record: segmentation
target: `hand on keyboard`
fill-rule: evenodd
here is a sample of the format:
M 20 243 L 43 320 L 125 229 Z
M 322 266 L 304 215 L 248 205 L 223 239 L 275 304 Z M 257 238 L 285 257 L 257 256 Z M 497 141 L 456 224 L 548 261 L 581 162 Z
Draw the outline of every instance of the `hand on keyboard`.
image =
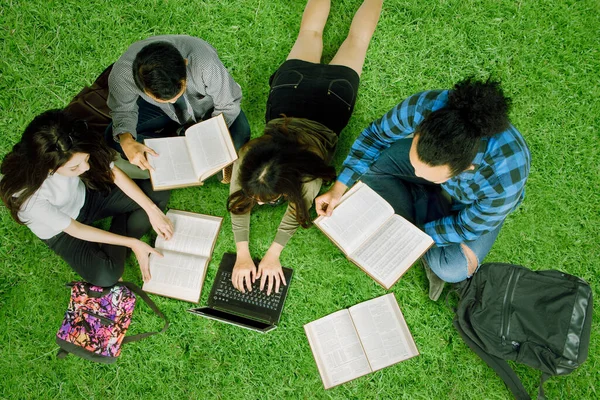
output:
M 245 293 L 244 283 L 250 293 L 252 290 L 252 285 L 258 276 L 256 275 L 257 270 L 255 265 L 249 253 L 245 256 L 239 252 L 232 272 L 232 284 L 235 288 L 243 293 Z
M 260 290 L 262 291 L 265 287 L 265 283 L 267 283 L 267 296 L 269 296 L 274 286 L 275 286 L 274 293 L 279 293 L 280 284 L 282 281 L 285 286 L 287 284 L 279 258 L 280 253 L 283 248 L 282 246 L 274 242 L 269 249 L 259 264 L 258 271 L 256 278 L 260 278 Z
M 275 310 L 278 308 L 281 301 L 281 294 L 276 292 L 271 296 L 267 296 L 266 292 L 259 289 L 257 281 L 253 285 L 254 290 L 245 292 L 243 293 L 235 289 L 229 282 L 231 275 L 229 272 L 223 271 L 223 280 L 219 282 L 214 296 L 214 300 L 219 301 L 223 301 L 230 304 L 242 303 L 251 304 L 260 307 Z

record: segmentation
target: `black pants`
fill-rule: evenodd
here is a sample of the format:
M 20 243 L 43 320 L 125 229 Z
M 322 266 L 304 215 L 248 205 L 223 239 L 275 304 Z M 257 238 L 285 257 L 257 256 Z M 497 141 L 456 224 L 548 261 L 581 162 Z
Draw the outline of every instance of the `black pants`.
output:
M 63 232 L 53 237 L 44 241 L 52 250 L 62 258 L 86 281 L 98 286 L 110 286 L 115 284 L 122 275 L 128 248 L 123 246 L 103 244 L 81 240 Z M 85 202 L 77 218 L 78 222 L 87 225 L 107 217 L 113 217 L 109 231 L 115 234 L 137 238 L 142 237 L 151 227 L 147 214 L 137 203 L 115 186 L 110 193 L 106 194 L 87 189 Z M 154 192 L 149 180 L 135 181 L 142 190 L 161 210 L 165 209 L 170 196 L 170 191 L 162 191 Z
M 357 96 L 360 78 L 356 71 L 346 66 L 314 63 L 296 59 L 292 59 L 284 62 L 269 79 L 270 90 L 266 108 L 266 122 L 276 118 L 280 118 L 282 113 L 288 117 L 303 118 L 321 123 L 339 135 L 348 123 L 353 111 Z

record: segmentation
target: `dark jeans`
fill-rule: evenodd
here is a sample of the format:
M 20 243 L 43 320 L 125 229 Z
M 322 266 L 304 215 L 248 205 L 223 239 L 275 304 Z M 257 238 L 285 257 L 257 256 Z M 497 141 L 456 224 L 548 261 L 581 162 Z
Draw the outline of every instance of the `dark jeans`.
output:
M 452 210 L 450 202 L 442 194 L 441 186 L 430 182 L 416 176 L 409 158 L 409 152 L 413 139 L 404 139 L 398 141 L 382 153 L 380 157 L 360 179 L 373 189 L 391 204 L 397 214 L 420 226 L 430 221 L 434 221 L 459 211 Z M 459 243 L 440 247 L 434 245 L 424 256 L 425 260 L 436 275 L 446 282 L 459 282 L 468 278 L 467 260 Z M 492 231 L 484 234 L 472 241 L 464 242 L 477 256 L 479 264 L 489 252 L 501 228 L 501 225 Z
M 122 246 L 103 244 L 81 240 L 62 232 L 54 237 L 44 241 L 52 250 L 62 258 L 86 281 L 95 285 L 104 287 L 114 285 L 122 275 L 128 248 Z M 113 217 L 109 231 L 115 234 L 137 238 L 142 237 L 151 227 L 147 214 L 140 206 L 116 186 L 107 194 L 87 189 L 85 202 L 77 218 L 78 222 L 87 225 L 107 217 Z M 154 192 L 149 180 L 135 181 L 142 190 L 161 210 L 165 209 L 170 196 L 170 191 L 162 191 Z
M 137 135 L 136 142 L 143 143 L 146 138 L 158 138 L 171 136 L 175 136 L 177 129 L 181 126 L 175 121 L 174 121 L 159 108 L 147 102 L 141 98 L 138 98 L 138 122 L 136 127 Z M 238 116 L 229 128 L 234 146 L 237 152 L 250 139 L 250 126 L 244 113 L 241 109 Z M 120 144 L 113 140 L 112 123 L 106 128 L 105 135 L 108 144 L 126 158 Z M 209 110 L 203 119 L 210 117 L 213 110 Z

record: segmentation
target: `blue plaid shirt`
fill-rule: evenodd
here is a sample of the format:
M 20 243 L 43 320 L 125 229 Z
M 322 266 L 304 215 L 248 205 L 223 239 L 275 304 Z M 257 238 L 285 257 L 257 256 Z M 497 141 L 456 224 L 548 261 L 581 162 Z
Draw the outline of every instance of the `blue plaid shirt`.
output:
M 493 230 L 501 224 L 509 213 L 513 211 L 521 202 L 524 196 L 524 186 L 530 170 L 530 154 L 526 144 L 519 131 L 511 125 L 508 129 L 490 138 L 482 139 L 479 150 L 473 162 L 475 169 L 465 171 L 441 184 L 442 189 L 452 198 L 454 214 L 425 224 L 422 228 L 430 235 L 438 246 L 475 240 L 482 234 Z M 343 169 L 337 180 L 350 187 L 363 175 L 378 158 L 381 153 L 396 141 L 413 134 L 418 126 L 430 113 L 447 105 L 449 90 L 435 90 L 422 92 L 409 97 L 363 131 L 353 145 L 348 156 L 343 164 Z

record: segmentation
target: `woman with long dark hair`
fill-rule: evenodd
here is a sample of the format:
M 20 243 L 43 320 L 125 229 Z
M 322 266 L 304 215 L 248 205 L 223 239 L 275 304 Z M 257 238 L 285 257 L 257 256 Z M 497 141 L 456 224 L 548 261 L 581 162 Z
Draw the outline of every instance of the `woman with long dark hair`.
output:
M 149 182 L 143 180 L 140 187 L 112 164 L 114 154 L 105 144 L 102 137 L 89 132 L 84 122 L 73 120 L 62 110 L 50 110 L 36 117 L 26 128 L 21 139 L 5 157 L 1 165 L 0 196 L 16 221 L 29 227 L 32 232 L 61 257 L 86 281 L 99 286 L 112 286 L 122 275 L 128 247 L 137 257 L 144 281 L 150 278 L 148 263 L 149 254 L 161 254 L 139 239 L 152 226 L 159 236 L 169 239 L 173 232 L 172 224 L 163 212 L 170 196 L 169 192 L 153 192 Z M 114 217 L 108 232 L 88 225 L 93 222 L 110 216 Z
M 329 14 L 330 0 L 309 0 L 305 8 L 298 37 L 286 60 L 270 78 L 270 93 L 267 101 L 266 124 L 264 135 L 249 142 L 240 152 L 240 156 L 234 166 L 228 202 L 237 249 L 237 257 L 232 276 L 232 283 L 239 291 L 251 290 L 251 283 L 261 277 L 260 290 L 268 283 L 267 294 L 279 290 L 280 283 L 286 284 L 279 257 L 284 246 L 299 226 L 308 227 L 310 223 L 309 209 L 323 182 L 335 181 L 336 171 L 330 164 L 340 132 L 347 125 L 353 110 L 367 49 L 378 22 L 383 0 L 365 0 L 353 18 L 348 36 L 329 64 L 321 64 L 323 30 Z M 249 248 L 250 211 L 255 205 L 270 204 L 275 205 L 286 201 L 288 206 L 273 242 L 257 267 L 252 260 Z

